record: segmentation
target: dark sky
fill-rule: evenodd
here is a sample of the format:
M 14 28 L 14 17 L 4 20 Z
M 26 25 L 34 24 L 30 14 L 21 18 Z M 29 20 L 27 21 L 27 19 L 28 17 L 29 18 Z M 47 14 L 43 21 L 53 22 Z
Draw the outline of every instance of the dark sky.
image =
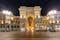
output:
M 0 0 L 0 10 L 4 9 L 9 10 L 11 10 L 14 14 L 15 15 L 19 15 L 18 12 L 19 5 L 20 6 L 41 6 L 42 10 L 41 13 L 42 15 L 46 15 L 47 12 L 52 9 L 57 9 L 58 8 L 59 10 L 60 6 L 59 7 L 60 3 L 60 0 Z

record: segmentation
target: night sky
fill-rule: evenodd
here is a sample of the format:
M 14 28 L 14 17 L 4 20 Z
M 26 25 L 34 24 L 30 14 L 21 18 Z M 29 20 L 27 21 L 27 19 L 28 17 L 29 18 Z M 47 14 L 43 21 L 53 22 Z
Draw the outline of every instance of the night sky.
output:
M 42 15 L 46 15 L 48 11 L 53 9 L 60 10 L 60 0 L 0 0 L 0 10 L 4 10 L 3 9 L 7 10 L 11 10 L 13 13 L 13 14 L 17 16 L 18 14 L 19 16 L 18 12 L 19 14 L 18 8 L 21 6 L 30 6 L 28 7 L 33 6 L 41 6 L 42 9 L 41 14 Z

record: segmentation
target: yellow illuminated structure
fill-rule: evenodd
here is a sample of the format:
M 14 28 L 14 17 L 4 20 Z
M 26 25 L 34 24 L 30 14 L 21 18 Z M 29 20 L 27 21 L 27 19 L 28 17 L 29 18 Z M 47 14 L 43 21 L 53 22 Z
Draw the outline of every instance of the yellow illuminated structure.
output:
M 32 13 L 28 14 L 26 19 L 27 23 L 26 21 L 27 25 L 27 27 L 25 27 L 29 30 L 30 28 L 32 31 L 34 28 L 34 18 L 32 14 L 30 14 Z M 28 29 L 28 28 L 29 28 L 29 29 Z

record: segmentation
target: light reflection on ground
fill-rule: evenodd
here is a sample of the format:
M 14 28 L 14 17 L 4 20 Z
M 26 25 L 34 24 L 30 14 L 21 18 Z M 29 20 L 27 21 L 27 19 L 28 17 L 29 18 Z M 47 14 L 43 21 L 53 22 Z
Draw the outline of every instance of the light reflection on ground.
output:
M 0 40 L 60 40 L 60 32 L 0 32 Z

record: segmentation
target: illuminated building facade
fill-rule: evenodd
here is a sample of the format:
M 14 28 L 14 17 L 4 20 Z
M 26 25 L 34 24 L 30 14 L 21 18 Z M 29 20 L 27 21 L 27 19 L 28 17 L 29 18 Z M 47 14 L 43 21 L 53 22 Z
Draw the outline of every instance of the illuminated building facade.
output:
M 1 12 L 3 11 L 0 11 L 0 24 L 6 24 L 11 22 L 11 16 L 13 16 L 12 12 L 11 15 L 6 15 Z
M 11 11 L 10 14 L 9 14 L 9 11 L 8 14 L 4 14 L 2 11 L 0 11 L 0 29 L 2 29 L 3 32 L 6 28 L 9 28 L 10 29 L 11 28 L 11 21 L 12 19 L 11 19 L 13 15 L 13 13 Z M 7 12 L 5 11 L 7 13 Z M 9 15 L 8 14 L 9 14 Z M 1 31 L 1 30 L 0 31 Z
M 48 16 L 41 16 L 41 21 L 40 26 L 40 30 L 44 30 L 42 31 L 46 30 L 50 30 L 47 28 L 50 28 L 49 24 L 50 26 L 50 20 L 49 22 Z
M 48 12 L 48 16 L 49 18 L 50 24 L 52 24 L 51 28 L 52 26 L 54 30 L 55 28 L 56 31 L 60 31 L 60 11 L 53 10 L 52 12 L 51 10 L 49 14 Z
M 6 14 L 1 11 L 0 12 L 0 22 L 1 20 L 0 24 L 8 24 L 6 23 L 10 24 L 11 22 L 11 18 L 13 15 L 13 13 L 9 11 L 8 13 L 6 12 L 8 14 Z
M 38 28 L 40 26 L 38 25 L 41 20 L 40 21 L 41 16 L 40 18 L 41 10 L 40 6 L 30 7 L 22 6 L 21 5 L 19 9 L 20 19 L 20 28 L 25 28 L 29 31 L 30 30 L 35 30 L 33 29 L 37 27 Z

